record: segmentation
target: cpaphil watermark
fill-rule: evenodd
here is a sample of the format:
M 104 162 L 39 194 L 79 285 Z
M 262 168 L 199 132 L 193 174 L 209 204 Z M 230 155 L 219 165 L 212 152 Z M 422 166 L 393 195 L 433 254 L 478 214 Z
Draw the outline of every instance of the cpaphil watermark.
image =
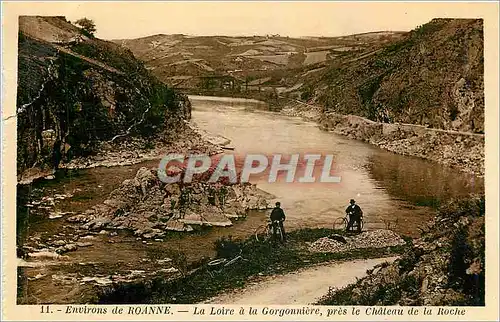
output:
M 232 154 L 226 154 L 216 160 L 207 155 L 199 154 L 184 155 L 180 154 L 167 154 L 160 162 L 158 170 L 159 179 L 163 182 L 168 183 L 182 182 L 189 183 L 195 178 L 213 183 L 225 180 L 231 183 L 247 183 L 252 175 L 266 176 L 269 183 L 277 182 L 279 177 L 285 182 L 312 183 L 316 182 L 329 183 L 341 183 L 341 176 L 332 175 L 334 156 L 317 154 L 292 154 L 288 155 L 280 154 L 267 155 L 259 154 L 250 154 L 239 158 Z

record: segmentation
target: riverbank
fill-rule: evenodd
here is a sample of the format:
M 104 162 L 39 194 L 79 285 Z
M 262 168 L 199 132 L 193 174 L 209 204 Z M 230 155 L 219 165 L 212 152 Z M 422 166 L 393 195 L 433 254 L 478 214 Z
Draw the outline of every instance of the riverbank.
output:
M 309 251 L 306 242 L 312 242 L 320 238 L 343 232 L 327 229 L 301 229 L 289 233 L 287 243 L 282 245 L 266 242 L 258 242 L 253 236 L 244 240 L 223 240 L 216 244 L 218 258 L 234 258 L 237 254 L 241 254 L 242 259 L 227 267 L 211 267 L 206 263 L 192 268 L 191 273 L 179 279 L 171 280 L 155 279 L 151 281 L 140 281 L 133 283 L 110 286 L 100 296 L 100 303 L 104 304 L 141 303 L 145 304 L 152 303 L 196 303 L 209 300 L 215 296 L 224 292 L 242 288 L 265 278 L 271 278 L 308 267 L 314 267 L 322 263 L 344 262 L 348 260 L 385 257 L 401 253 L 406 246 L 382 247 L 377 248 L 377 245 L 369 249 L 355 249 L 345 252 L 318 253 Z
M 120 303 L 195 303 L 207 300 L 223 292 L 249 285 L 262 279 L 284 274 L 308 267 L 314 267 L 322 263 L 334 263 L 360 259 L 379 258 L 401 254 L 407 245 L 388 246 L 382 243 L 366 249 L 354 249 L 338 252 L 320 252 L 310 251 L 307 244 L 334 234 L 344 234 L 330 229 L 301 229 L 289 233 L 287 245 L 257 241 L 253 235 L 239 239 L 228 236 L 215 239 L 207 238 L 213 228 L 191 232 L 189 238 L 199 237 L 212 242 L 211 249 L 215 253 L 192 257 L 183 250 L 179 252 L 167 246 L 181 237 L 175 232 L 163 237 L 163 241 L 153 240 L 146 243 L 134 242 L 135 238 L 124 233 L 112 234 L 99 234 L 87 233 L 85 240 L 87 245 L 79 247 L 80 250 L 49 258 L 29 258 L 18 262 L 19 283 L 18 304 L 34 304 L 49 303 L 53 304 Z M 207 265 L 210 260 L 216 258 L 233 258 L 239 254 L 244 258 L 225 268 Z M 99 249 L 114 253 L 113 259 L 98 253 Z M 43 242 L 51 244 L 56 240 Z
M 151 160 L 159 160 L 163 156 L 170 153 L 188 153 L 213 155 L 223 152 L 222 146 L 229 144 L 230 140 L 201 130 L 188 122 L 184 122 L 183 126 L 179 127 L 178 131 L 169 135 L 161 135 L 157 137 L 147 139 L 136 137 L 132 137 L 114 142 L 101 142 L 93 154 L 82 157 L 76 157 L 67 162 L 61 162 L 58 167 L 60 169 L 86 169 L 98 167 L 112 167 L 132 165 Z M 55 169 L 43 169 L 38 167 L 34 167 L 23 172 L 18 179 L 18 184 L 25 185 L 29 184 L 35 180 L 43 178 L 50 179 L 54 178 Z
M 341 290 L 332 290 L 321 299 L 317 304 L 326 305 L 356 305 L 371 306 L 396 305 L 407 306 L 411 305 L 422 306 L 485 306 L 485 200 L 483 195 L 464 200 L 456 200 L 441 208 L 437 216 L 424 230 L 421 238 L 416 239 L 400 258 L 390 265 L 386 265 L 370 272 L 368 276 Z
M 388 151 L 403 155 L 419 157 L 448 166 L 483 177 L 485 172 L 484 164 L 485 154 L 485 141 L 484 134 L 479 134 L 464 132 L 440 130 L 412 124 L 385 123 L 375 122 L 365 118 L 353 115 L 344 115 L 333 113 L 323 114 L 321 107 L 304 103 L 299 101 L 293 101 L 282 109 L 282 113 L 289 116 L 301 117 L 306 120 L 317 122 L 322 130 L 328 131 L 345 136 L 349 138 L 369 143 Z
M 278 276 L 266 277 L 258 278 L 251 281 L 247 287 L 227 292 L 206 301 L 207 304 L 226 304 L 226 303 L 246 305 L 309 305 L 317 301 L 332 288 L 339 289 L 343 288 L 353 283 L 358 279 L 364 277 L 370 270 L 379 265 L 386 265 L 394 261 L 398 257 L 382 257 L 384 258 L 362 259 L 328 263 L 324 263 L 298 270 L 292 273 Z

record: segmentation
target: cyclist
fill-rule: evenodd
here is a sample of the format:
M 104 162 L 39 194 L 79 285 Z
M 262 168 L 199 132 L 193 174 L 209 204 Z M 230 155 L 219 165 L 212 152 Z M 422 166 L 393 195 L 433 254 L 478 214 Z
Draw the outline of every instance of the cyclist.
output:
M 350 204 L 346 209 L 346 213 L 349 217 L 349 221 L 347 226 L 346 231 L 351 231 L 355 222 L 357 225 L 357 232 L 361 232 L 361 219 L 363 215 L 363 211 L 361 209 L 356 203 L 354 199 L 350 199 Z
M 274 221 L 278 221 L 283 235 L 283 241 L 286 241 L 286 237 L 283 223 L 286 219 L 284 211 L 279 207 L 281 206 L 280 202 L 276 202 L 275 207 L 272 211 L 270 215 L 270 219 L 273 224 Z M 276 238 L 276 231 L 273 226 L 273 237 Z

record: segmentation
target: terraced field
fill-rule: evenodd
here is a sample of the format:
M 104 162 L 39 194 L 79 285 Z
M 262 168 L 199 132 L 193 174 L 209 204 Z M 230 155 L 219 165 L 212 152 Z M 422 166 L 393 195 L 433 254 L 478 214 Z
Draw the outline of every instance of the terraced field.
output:
M 273 87 L 293 86 L 295 76 L 306 72 L 310 69 L 321 68 L 324 64 L 333 63 L 340 57 L 373 51 L 383 45 L 399 39 L 406 33 L 400 32 L 381 32 L 343 37 L 314 37 L 294 38 L 275 36 L 242 37 L 167 35 L 161 34 L 137 39 L 115 40 L 113 41 L 131 50 L 135 56 L 144 61 L 148 69 L 166 83 L 181 89 L 220 90 L 230 88 L 237 91 L 247 90 L 250 83 L 258 79 L 270 77 L 266 85 Z M 191 80 L 179 82 L 179 79 Z M 228 84 L 230 76 L 232 83 Z

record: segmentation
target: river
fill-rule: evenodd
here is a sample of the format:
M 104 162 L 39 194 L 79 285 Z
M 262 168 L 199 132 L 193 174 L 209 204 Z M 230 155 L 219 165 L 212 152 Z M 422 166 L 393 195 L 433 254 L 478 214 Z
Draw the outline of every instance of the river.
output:
M 229 138 L 234 151 L 227 151 L 241 157 L 249 153 L 273 154 L 278 153 L 290 154 L 299 153 L 331 154 L 335 156 L 333 173 L 341 177 L 341 183 L 269 183 L 265 175 L 251 176 L 251 181 L 280 200 L 287 216 L 285 226 L 287 230 L 302 228 L 331 227 L 335 219 L 342 216 L 350 198 L 355 198 L 364 211 L 366 229 L 384 228 L 387 222 L 399 221 L 395 231 L 417 237 L 419 227 L 431 218 L 437 205 L 453 197 L 461 197 L 473 192 L 484 192 L 484 183 L 482 179 L 421 159 L 393 154 L 364 143 L 319 130 L 316 124 L 299 119 L 265 111 L 265 104 L 250 100 L 192 96 L 192 122 L 204 130 Z M 95 263 L 86 274 L 93 275 L 128 274 L 133 269 L 155 273 L 158 269 L 156 259 L 171 258 L 193 262 L 215 255 L 214 242 L 225 235 L 243 239 L 253 234 L 256 228 L 265 222 L 268 212 L 251 211 L 245 220 L 239 220 L 230 227 L 215 227 L 190 233 L 170 233 L 162 240 L 142 241 L 124 231 L 113 237 L 108 234 L 92 235 L 92 247 L 81 247 L 70 253 L 65 265 L 44 265 L 34 268 L 26 268 L 18 297 L 19 303 L 38 303 L 40 296 L 47 303 L 73 303 L 75 294 L 94 294 L 90 284 L 61 284 L 52 277 L 64 274 L 82 275 L 80 263 Z M 123 180 L 132 178 L 141 166 L 157 167 L 159 159 L 130 166 L 93 168 L 66 172 L 60 171 L 54 180 L 41 180 L 27 186 L 18 186 L 17 213 L 18 245 L 24 245 L 28 240 L 40 247 L 51 240 L 78 240 L 78 235 L 85 234 L 68 224 L 65 218 L 48 219 L 47 214 L 29 210 L 26 204 L 45 196 L 70 193 L 72 197 L 56 201 L 56 211 L 81 213 L 107 199 L 110 192 L 117 188 Z
M 393 154 L 368 144 L 320 130 L 316 124 L 296 118 L 265 111 L 266 104 L 253 100 L 195 96 L 190 96 L 193 108 L 192 122 L 204 130 L 229 138 L 234 151 L 227 151 L 240 156 L 250 153 L 272 154 L 277 153 L 293 154 L 300 153 L 331 154 L 335 156 L 333 170 L 341 179 L 341 183 L 291 183 L 281 182 L 269 183 L 266 175 L 250 176 L 251 181 L 260 188 L 274 195 L 281 202 L 287 216 L 286 225 L 287 229 L 326 227 L 331 227 L 335 219 L 344 215 L 344 210 L 352 197 L 364 210 L 365 229 L 385 228 L 386 223 L 398 220 L 397 232 L 417 236 L 419 227 L 432 217 L 436 206 L 450 198 L 466 196 L 471 193 L 484 191 L 484 179 L 417 158 Z M 78 213 L 104 201 L 112 190 L 118 187 L 123 180 L 131 178 L 141 166 L 156 167 L 159 161 L 147 161 L 133 166 L 103 167 L 72 171 L 51 181 L 42 181 L 18 190 L 18 239 L 21 244 L 26 234 L 49 234 L 65 224 L 64 218 L 51 220 L 32 212 L 28 216 L 28 210 L 24 205 L 35 196 L 58 193 L 70 193 L 75 196 L 57 203 L 57 211 L 69 211 Z M 183 251 L 185 243 L 191 244 L 188 251 L 194 257 L 204 253 L 204 249 L 219 237 L 229 235 L 244 237 L 252 234 L 257 227 L 264 222 L 266 215 L 261 212 L 252 212 L 246 220 L 237 222 L 233 227 L 215 228 L 209 232 L 177 238 L 167 246 Z
M 287 227 L 293 228 L 306 227 L 330 227 L 334 219 L 343 216 L 350 199 L 354 198 L 363 210 L 366 228 L 383 228 L 387 222 L 398 220 L 398 232 L 413 235 L 418 233 L 417 227 L 425 222 L 431 217 L 433 212 L 429 207 L 434 207 L 453 197 L 462 197 L 474 192 L 484 192 L 484 183 L 482 179 L 432 162 L 413 157 L 397 155 L 380 149 L 372 145 L 320 130 L 316 124 L 296 117 L 289 117 L 265 111 L 266 104 L 252 100 L 195 96 L 189 96 L 193 106 L 192 121 L 202 129 L 229 138 L 235 154 L 242 156 L 251 153 L 271 155 L 276 153 L 291 154 L 330 154 L 334 156 L 333 174 L 341 177 L 341 183 L 290 183 L 284 182 L 268 183 L 268 176 L 251 177 L 251 181 L 260 188 L 275 195 L 281 202 L 287 216 Z

